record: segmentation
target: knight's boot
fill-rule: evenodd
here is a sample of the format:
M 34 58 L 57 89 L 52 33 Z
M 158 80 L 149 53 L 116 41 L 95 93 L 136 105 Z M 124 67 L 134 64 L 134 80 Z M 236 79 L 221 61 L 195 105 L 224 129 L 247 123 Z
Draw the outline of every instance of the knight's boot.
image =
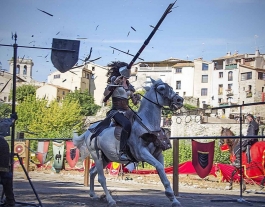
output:
M 240 168 L 240 155 L 241 154 L 237 153 L 235 155 L 236 158 L 232 164 L 234 167 L 239 168 Z
M 128 133 L 124 130 L 122 130 L 120 141 L 120 146 L 119 159 L 122 161 L 128 161 L 130 160 L 128 154 L 127 156 L 126 149 L 127 141 Z

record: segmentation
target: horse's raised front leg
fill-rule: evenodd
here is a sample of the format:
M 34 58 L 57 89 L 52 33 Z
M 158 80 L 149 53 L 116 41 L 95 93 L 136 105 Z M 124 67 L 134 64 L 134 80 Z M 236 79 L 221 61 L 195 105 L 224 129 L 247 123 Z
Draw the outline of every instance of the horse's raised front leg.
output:
M 104 165 L 103 163 L 101 151 L 99 151 L 99 159 L 94 159 L 98 156 L 94 155 L 96 156 L 91 155 L 93 156 L 95 163 L 96 170 L 98 174 L 98 181 L 101 185 L 105 193 L 107 202 L 109 207 L 114 207 L 116 206 L 116 202 L 112 197 L 109 192 L 106 185 L 106 178 L 104 174 Z M 94 189 L 94 184 L 93 186 L 93 191 Z
M 164 170 L 163 162 L 159 156 L 159 158 L 162 162 L 162 163 L 160 162 L 150 154 L 148 150 L 144 149 L 146 150 L 143 150 L 141 156 L 143 161 L 145 161 L 156 168 L 157 171 L 162 183 L 163 183 L 165 189 L 165 193 L 166 195 L 172 203 L 172 207 L 174 207 L 181 206 L 180 202 L 177 200 L 172 189 L 170 185 L 170 183 L 168 179 Z

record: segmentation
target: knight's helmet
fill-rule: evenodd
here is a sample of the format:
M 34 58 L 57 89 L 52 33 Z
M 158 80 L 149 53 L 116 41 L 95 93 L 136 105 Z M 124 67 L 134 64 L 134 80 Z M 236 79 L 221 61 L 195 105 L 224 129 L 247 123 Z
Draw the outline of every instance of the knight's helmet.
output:
M 124 66 L 120 68 L 119 67 L 119 71 L 122 76 L 127 78 L 128 80 L 130 78 L 131 74 L 131 70 L 126 67 L 128 66 Z

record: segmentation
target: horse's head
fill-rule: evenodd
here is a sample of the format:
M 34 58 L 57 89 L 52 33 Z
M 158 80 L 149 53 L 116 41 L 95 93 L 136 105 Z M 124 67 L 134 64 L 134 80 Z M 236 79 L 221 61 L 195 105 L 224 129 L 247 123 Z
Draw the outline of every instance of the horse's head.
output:
M 178 94 L 173 91 L 172 87 L 171 87 L 166 83 L 165 83 L 161 80 L 160 79 L 156 81 L 152 79 L 152 86 L 150 87 L 145 87 L 145 90 L 150 92 L 148 93 L 151 94 L 152 98 L 152 102 L 161 107 L 167 106 L 171 109 L 169 110 L 176 110 L 182 107 L 183 105 L 183 101 L 184 99 L 178 95 Z
M 231 127 L 229 128 L 223 128 L 222 126 L 221 135 L 222 136 L 226 138 L 220 139 L 219 140 L 219 145 L 222 151 L 227 151 L 227 150 L 231 151 L 232 147 L 234 144 L 235 139 L 228 138 L 226 137 L 235 136 L 233 132 L 231 131 Z

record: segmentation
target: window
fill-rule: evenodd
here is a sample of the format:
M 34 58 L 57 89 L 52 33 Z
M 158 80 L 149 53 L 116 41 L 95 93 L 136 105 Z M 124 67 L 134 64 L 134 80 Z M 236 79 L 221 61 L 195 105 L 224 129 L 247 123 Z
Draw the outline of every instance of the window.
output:
M 175 73 L 182 73 L 182 68 L 176 68 L 175 71 Z
M 222 98 L 218 98 L 218 103 L 222 103 Z
M 183 96 L 187 95 L 186 94 L 186 92 L 183 92 Z
M 218 89 L 218 95 L 222 95 L 223 93 L 223 84 L 219 84 Z
M 261 80 L 265 80 L 265 73 L 259 72 L 258 73 L 258 79 Z
M 202 63 L 202 70 L 204 71 L 208 70 L 208 64 L 204 63 Z
M 62 95 L 65 95 L 65 91 L 62 91 Z
M 20 65 L 17 65 L 17 68 L 16 73 L 19 74 L 20 74 Z
M 233 81 L 233 73 L 234 72 L 230 71 L 228 73 L 228 81 Z
M 60 78 L 60 74 L 56 74 L 55 76 L 54 74 L 54 79 L 59 79 Z
M 202 88 L 201 91 L 201 96 L 207 96 L 207 88 Z
M 252 79 L 252 72 L 248 72 L 246 73 L 241 73 L 241 81 Z
M 88 79 L 90 78 L 90 74 L 88 72 L 86 75 L 87 80 Z
M 234 84 L 228 84 L 228 90 L 232 90 L 232 85 Z
M 75 90 L 77 90 L 77 87 L 75 87 Z
M 23 75 L 27 75 L 27 66 L 25 65 L 24 64 Z
M 223 72 L 219 72 L 219 78 L 223 78 Z
M 176 81 L 176 89 L 181 89 L 181 81 Z
M 202 75 L 202 83 L 208 83 L 208 75 Z
M 95 67 L 93 65 L 92 70 L 93 71 L 95 71 Z

